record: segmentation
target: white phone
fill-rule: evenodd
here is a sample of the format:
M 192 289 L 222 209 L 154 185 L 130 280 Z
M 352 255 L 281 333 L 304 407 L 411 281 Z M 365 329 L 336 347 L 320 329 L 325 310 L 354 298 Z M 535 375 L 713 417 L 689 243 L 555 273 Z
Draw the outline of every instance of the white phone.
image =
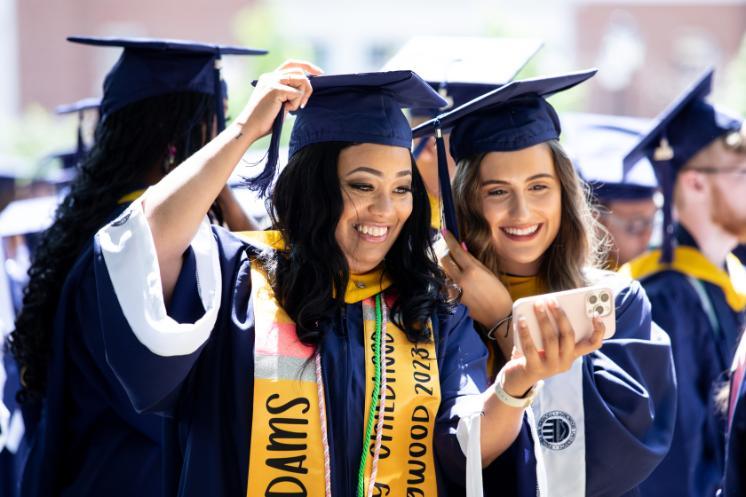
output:
M 518 321 L 520 317 L 525 317 L 530 334 L 538 351 L 543 349 L 542 335 L 534 311 L 534 303 L 541 300 L 545 301 L 551 298 L 556 299 L 560 307 L 564 310 L 575 333 L 576 343 L 591 336 L 593 331 L 592 317 L 596 316 L 600 317 L 605 327 L 604 339 L 610 338 L 615 332 L 615 304 L 614 293 L 610 288 L 603 286 L 591 286 L 581 288 L 517 299 L 513 305 L 512 323 L 514 336 L 514 342 L 517 349 L 522 351 L 518 329 Z M 549 313 L 549 319 L 554 323 L 551 313 Z

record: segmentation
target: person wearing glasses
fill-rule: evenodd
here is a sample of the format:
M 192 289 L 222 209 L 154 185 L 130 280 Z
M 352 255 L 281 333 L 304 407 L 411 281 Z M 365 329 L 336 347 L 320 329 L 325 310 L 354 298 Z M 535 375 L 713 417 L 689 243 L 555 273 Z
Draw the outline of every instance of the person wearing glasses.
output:
M 580 176 L 587 185 L 597 219 L 608 234 L 607 268 L 614 270 L 645 252 L 649 247 L 655 224 L 659 201 L 658 184 L 649 161 L 643 159 L 625 176 L 622 169 L 622 157 L 635 145 L 648 123 L 645 119 L 607 115 L 575 113 L 567 113 L 562 116 L 568 133 L 565 143 Z
M 645 156 L 652 162 L 664 196 L 662 246 L 635 259 L 622 269 L 641 281 L 651 301 L 653 319 L 670 334 L 678 384 L 678 411 L 672 446 L 666 458 L 641 488 L 643 495 L 714 496 L 723 472 L 725 420 L 716 406 L 715 393 L 726 376 L 734 355 L 746 308 L 746 272 L 732 252 L 746 233 L 746 139 L 741 119 L 724 114 L 705 100 L 712 87 L 713 70 L 708 70 L 658 117 L 651 128 L 624 159 L 626 171 Z

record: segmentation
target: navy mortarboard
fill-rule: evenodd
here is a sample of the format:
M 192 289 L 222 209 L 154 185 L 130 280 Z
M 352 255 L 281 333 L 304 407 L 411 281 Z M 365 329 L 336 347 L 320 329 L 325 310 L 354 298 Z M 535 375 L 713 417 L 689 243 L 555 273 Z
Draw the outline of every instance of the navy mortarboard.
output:
M 78 121 L 77 126 L 77 141 L 76 150 L 61 152 L 57 157 L 61 160 L 63 169 L 73 168 L 81 161 L 87 152 L 87 147 L 84 138 L 83 127 L 86 113 L 96 111 L 97 114 L 101 102 L 100 98 L 91 97 L 79 100 L 75 102 L 61 105 L 56 107 L 55 112 L 57 115 L 77 114 Z M 96 121 L 98 120 L 98 116 L 96 116 Z
M 654 171 L 647 160 L 640 161 L 625 177 L 623 169 L 623 157 L 639 139 L 642 133 L 649 125 L 649 120 L 641 118 L 581 113 L 564 113 L 561 118 L 565 129 L 564 141 L 580 176 L 589 186 L 595 198 L 604 203 L 620 200 L 636 200 L 654 198 L 658 187 Z
M 176 40 L 141 38 L 104 38 L 73 36 L 68 38 L 69 41 L 88 45 L 124 48 L 122 55 L 106 77 L 104 83 L 104 96 L 101 102 L 101 120 L 105 120 L 107 116 L 128 104 L 150 97 L 175 92 L 190 91 L 214 95 L 219 132 L 225 127 L 224 106 L 224 89 L 220 74 L 222 55 L 264 55 L 268 51 L 259 49 Z
M 91 97 L 83 99 L 71 103 L 59 105 L 55 109 L 55 113 L 61 115 L 84 112 L 90 110 L 98 109 L 100 105 L 101 99 L 96 97 Z
M 737 146 L 743 139 L 741 132 L 742 121 L 718 110 L 705 100 L 712 90 L 713 69 L 708 69 L 666 109 L 655 118 L 652 125 L 639 141 L 624 158 L 624 169 L 626 175 L 638 161 L 647 157 L 653 166 L 664 196 L 663 219 L 664 226 L 661 262 L 668 262 L 672 261 L 674 230 L 672 212 L 673 191 L 677 175 L 689 160 L 716 139 L 725 136 L 727 142 Z
M 78 171 L 77 167 L 84 156 L 80 152 L 78 148 L 62 149 L 55 151 L 39 160 L 37 178 L 60 187 L 70 183 L 75 177 Z
M 551 95 L 571 88 L 590 78 L 596 73 L 595 69 L 554 76 L 514 81 L 424 123 L 413 130 L 413 137 L 435 135 L 438 149 L 439 177 L 446 227 L 458 238 L 458 231 L 446 162 L 445 147 L 442 136 L 443 131 L 451 129 L 450 153 L 457 162 L 477 154 L 495 151 L 513 151 L 529 147 L 549 140 L 558 139 L 561 131 L 559 118 L 555 110 L 545 99 Z
M 411 128 L 401 109 L 415 107 L 439 107 L 445 105 L 446 101 L 414 72 L 401 70 L 397 71 L 317 76 L 310 78 L 313 93 L 305 108 L 297 110 L 288 152 L 289 159 L 305 146 L 316 143 L 334 141 L 343 141 L 389 145 L 411 148 L 412 136 Z M 273 127 L 266 168 L 261 174 L 249 181 L 248 186 L 265 194 L 275 176 L 283 112 L 278 115 Z
M 0 239 L 5 237 L 39 233 L 47 229 L 51 224 L 56 210 L 60 202 L 60 198 L 56 196 L 46 196 L 17 200 L 13 201 L 0 212 Z

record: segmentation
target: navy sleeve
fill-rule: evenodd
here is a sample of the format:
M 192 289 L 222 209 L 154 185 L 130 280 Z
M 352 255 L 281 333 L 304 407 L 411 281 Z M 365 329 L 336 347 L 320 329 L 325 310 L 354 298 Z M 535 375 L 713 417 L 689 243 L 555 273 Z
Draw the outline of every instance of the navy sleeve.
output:
M 113 287 L 97 240 L 94 248 L 96 289 L 107 360 L 115 374 L 126 390 L 130 400 L 137 411 L 169 414 L 177 403 L 181 387 L 198 361 L 205 344 L 190 354 L 173 356 L 161 356 L 151 351 L 140 342 L 133 332 L 124 316 Z M 169 316 L 181 323 L 193 323 L 204 311 L 199 295 L 195 259 L 190 249 L 184 256 L 184 262 L 168 310 Z M 218 243 L 222 281 L 222 300 L 216 326 L 227 318 L 225 314 L 230 312 L 234 277 L 243 248 L 239 242 L 232 238 L 219 228 L 212 228 Z
M 460 415 L 459 408 L 459 400 L 463 401 L 466 396 L 478 396 L 486 387 L 486 365 L 487 353 L 486 349 L 474 331 L 472 322 L 464 308 L 460 305 L 453 315 L 440 321 L 440 327 L 436 331 L 438 343 L 438 363 L 440 379 L 441 402 L 436 423 L 435 443 L 437 448 L 436 453 L 440 467 L 444 470 L 446 479 L 463 488 L 466 469 L 466 459 L 459 445 L 456 434 Z
M 131 425 L 148 434 L 154 442 L 160 442 L 160 420 L 139 416 L 132 408 L 132 403 L 118 378 L 107 361 L 103 333 L 108 323 L 101 316 L 98 304 L 96 282 L 89 249 L 88 255 L 82 258 L 84 270 L 75 269 L 76 277 L 70 287 L 77 289 L 74 295 L 74 316 L 70 318 L 77 320 L 77 329 L 68 330 L 65 345 L 71 360 L 91 384 L 92 388 L 99 390 L 108 401 L 113 409 Z M 81 398 L 78 402 L 85 403 Z M 76 395 L 76 390 L 70 395 Z
M 669 338 L 652 320 L 649 300 L 638 282 L 632 281 L 630 285 L 619 293 L 616 300 L 616 332 L 613 338 L 605 341 L 601 349 L 583 358 L 583 397 L 585 417 L 586 455 L 586 495 L 620 495 L 637 487 L 653 470 L 665 456 L 671 443 L 676 413 L 676 386 Z
M 450 485 L 463 488 L 466 470 L 465 457 L 456 438 L 459 415 L 462 410 L 461 402 L 468 398 L 479 394 L 489 388 L 486 371 L 487 349 L 475 330 L 464 306 L 459 306 L 452 317 L 442 322 L 438 335 L 439 366 L 442 398 L 436 426 L 437 459 Z M 483 483 L 486 495 L 497 495 L 529 497 L 536 496 L 536 463 L 528 424 L 524 421 L 523 426 L 515 442 L 495 461 L 483 471 Z

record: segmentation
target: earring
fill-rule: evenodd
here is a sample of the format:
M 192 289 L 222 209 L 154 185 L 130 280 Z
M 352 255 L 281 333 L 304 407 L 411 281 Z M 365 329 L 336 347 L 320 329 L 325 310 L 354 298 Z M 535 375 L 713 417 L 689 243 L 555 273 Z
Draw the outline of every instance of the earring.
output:
M 173 145 L 169 145 L 168 150 L 166 163 L 163 167 L 164 175 L 171 171 L 174 167 L 176 158 L 176 147 Z

